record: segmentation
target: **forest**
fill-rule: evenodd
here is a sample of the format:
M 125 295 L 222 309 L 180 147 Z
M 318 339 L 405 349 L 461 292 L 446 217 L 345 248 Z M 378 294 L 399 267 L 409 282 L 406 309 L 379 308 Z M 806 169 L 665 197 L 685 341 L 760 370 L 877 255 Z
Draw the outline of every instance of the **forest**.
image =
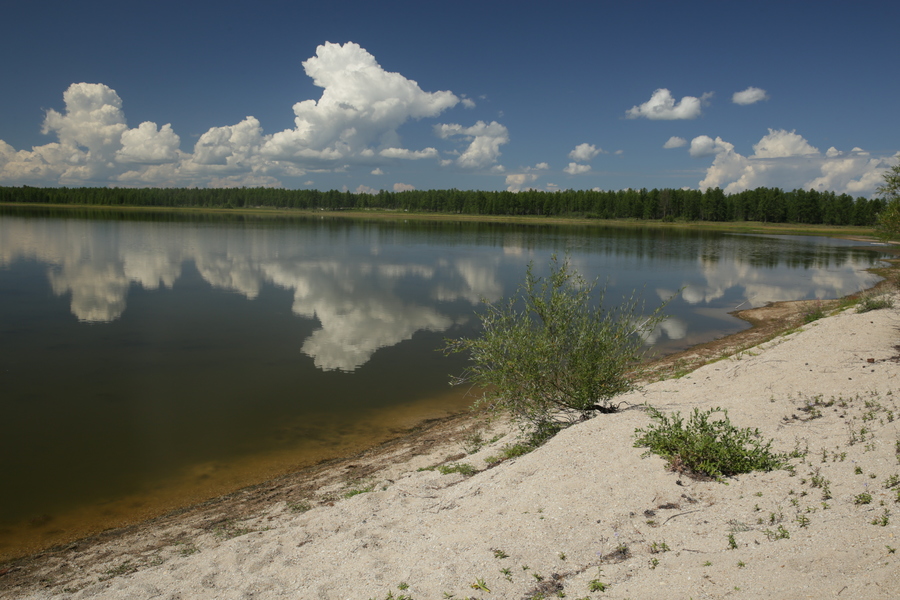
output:
M 0 203 L 15 203 L 102 206 L 222 208 L 264 208 L 318 210 L 377 210 L 476 215 L 564 217 L 677 221 L 748 221 L 837 225 L 873 226 L 886 201 L 824 191 L 796 189 L 791 191 L 763 187 L 727 195 L 719 187 L 703 191 L 678 189 L 633 189 L 614 191 L 587 190 L 539 191 L 416 190 L 399 192 L 381 191 L 377 194 L 271 188 L 41 188 L 24 186 L 20 187 L 0 187 Z

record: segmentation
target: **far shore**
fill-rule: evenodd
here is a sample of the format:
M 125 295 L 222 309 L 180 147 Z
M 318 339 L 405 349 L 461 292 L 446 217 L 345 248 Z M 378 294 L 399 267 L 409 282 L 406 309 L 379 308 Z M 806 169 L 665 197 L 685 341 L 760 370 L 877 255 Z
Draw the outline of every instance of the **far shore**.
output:
M 168 207 L 116 206 L 60 204 L 0 203 L 0 206 L 41 209 L 46 208 L 58 210 L 85 210 L 111 213 L 133 214 L 143 212 L 194 215 L 240 215 L 259 218 L 310 218 L 361 219 L 402 221 L 406 220 L 460 222 L 502 223 L 533 225 L 610 227 L 680 229 L 750 234 L 805 235 L 835 237 L 871 241 L 877 238 L 873 227 L 812 225 L 793 223 L 770 223 L 754 221 L 726 222 L 698 221 L 672 221 L 629 219 L 605 219 L 561 217 L 472 215 L 467 214 L 410 212 L 396 210 L 313 210 L 262 208 Z

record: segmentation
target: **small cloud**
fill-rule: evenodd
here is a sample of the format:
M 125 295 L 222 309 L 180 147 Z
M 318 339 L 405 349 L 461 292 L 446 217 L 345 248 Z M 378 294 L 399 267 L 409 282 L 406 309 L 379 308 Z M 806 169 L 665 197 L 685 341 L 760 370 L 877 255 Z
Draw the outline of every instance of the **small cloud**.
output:
M 416 160 L 428 158 L 437 158 L 439 152 L 434 148 L 432 146 L 420 151 L 413 151 L 401 148 L 387 148 L 380 151 L 379 153 L 382 157 L 389 158 L 393 158 L 409 160 Z
M 624 150 L 619 149 L 614 152 L 614 156 L 615 155 L 619 156 L 624 154 L 625 153 Z
M 537 163 L 534 168 L 538 170 L 545 170 L 549 169 L 549 164 L 545 162 L 540 162 L 542 163 Z
M 393 190 L 396 192 L 412 191 L 416 189 L 414 185 L 403 183 L 398 182 L 393 185 Z
M 591 171 L 591 166 L 578 164 L 572 161 L 563 171 L 571 175 L 583 174 Z
M 575 161 L 588 162 L 603 151 L 592 144 L 582 143 L 575 147 L 575 149 L 568 154 L 569 158 Z
M 513 192 L 518 192 L 524 189 L 529 189 L 526 185 L 535 181 L 538 177 L 538 175 L 531 173 L 522 173 L 518 174 L 510 174 L 506 176 L 506 180 L 507 190 Z
M 472 100 L 469 98 L 463 97 L 461 101 L 464 107 L 470 109 L 474 108 L 476 107 L 476 103 Z
M 633 119 L 642 117 L 653 120 L 670 120 L 693 119 L 700 116 L 702 112 L 702 105 L 712 96 L 712 92 L 704 94 L 701 98 L 686 96 L 677 102 L 668 89 L 661 88 L 654 91 L 650 100 L 640 105 L 637 105 L 626 111 L 626 118 Z
M 383 175 L 384 173 L 381 168 L 376 168 L 370 173 L 373 175 Z
M 682 147 L 688 144 L 687 143 L 686 139 L 676 136 L 672 136 L 663 146 L 664 149 L 670 149 Z
M 766 91 L 760 88 L 750 86 L 745 90 L 733 94 L 732 101 L 733 103 L 741 105 L 748 105 L 770 99 Z
M 368 194 L 373 195 L 378 194 L 379 190 L 363 185 L 359 185 L 354 192 L 357 194 Z
M 500 146 L 509 142 L 508 131 L 506 127 L 494 121 L 489 124 L 481 121 L 470 127 L 464 127 L 458 124 L 443 124 L 435 126 L 435 132 L 441 139 L 447 139 L 459 135 L 470 142 L 468 148 L 457 158 L 456 163 L 460 166 L 466 168 L 483 168 L 495 163 L 501 154 Z

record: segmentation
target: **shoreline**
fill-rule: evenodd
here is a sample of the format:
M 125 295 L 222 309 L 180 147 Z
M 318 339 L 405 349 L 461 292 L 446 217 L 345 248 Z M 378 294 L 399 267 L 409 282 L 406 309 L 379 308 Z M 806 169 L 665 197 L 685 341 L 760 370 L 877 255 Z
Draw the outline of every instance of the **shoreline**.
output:
M 37 554 L 8 561 L 0 565 L 0 597 L 6 597 L 7 591 L 37 593 L 41 589 L 60 591 L 80 589 L 85 574 L 90 573 L 93 580 L 105 581 L 104 577 L 136 573 L 155 566 L 154 559 L 135 561 L 134 556 L 157 556 L 174 547 L 182 557 L 190 556 L 197 548 L 196 540 L 211 536 L 221 542 L 250 533 L 236 523 L 257 522 L 258 531 L 265 531 L 265 522 L 279 519 L 271 514 L 273 506 L 281 506 L 284 513 L 302 515 L 309 510 L 328 509 L 368 490 L 374 480 L 392 482 L 401 479 L 404 473 L 460 460 L 468 455 L 462 448 L 474 439 L 473 433 L 480 431 L 481 438 L 505 434 L 504 441 L 512 439 L 507 430 L 481 431 L 482 424 L 474 414 L 462 413 L 453 416 L 427 421 L 396 438 L 348 457 L 327 460 L 310 467 L 145 521 L 45 550 Z M 684 377 L 702 365 L 740 354 L 799 326 L 805 309 L 816 301 L 777 303 L 734 313 L 752 326 L 735 334 L 664 357 L 650 363 L 650 381 Z M 34 583 L 36 574 L 41 574 L 46 584 Z M 874 288 L 884 290 L 890 285 L 886 280 Z M 836 308 L 843 300 L 832 300 L 826 304 Z M 116 562 L 121 566 L 111 569 L 105 566 Z M 72 575 L 73 568 L 82 578 Z

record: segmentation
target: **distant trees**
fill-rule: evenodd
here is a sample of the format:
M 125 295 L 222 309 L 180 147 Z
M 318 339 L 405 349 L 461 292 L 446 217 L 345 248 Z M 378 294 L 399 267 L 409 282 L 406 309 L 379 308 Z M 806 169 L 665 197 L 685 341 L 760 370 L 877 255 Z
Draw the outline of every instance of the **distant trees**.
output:
M 479 215 L 517 215 L 677 221 L 750 221 L 869 226 L 875 225 L 879 214 L 897 191 L 897 175 L 895 166 L 893 188 L 887 181 L 885 190 L 894 189 L 873 199 L 857 198 L 828 191 L 800 190 L 785 191 L 778 188 L 759 188 L 728 195 L 718 188 L 711 188 L 704 191 L 679 189 L 567 190 L 552 192 L 529 190 L 517 193 L 473 190 L 416 190 L 397 192 L 383 190 L 376 194 L 357 194 L 344 191 L 295 190 L 262 188 L 201 189 L 171 188 L 66 188 L 0 187 L 0 203 L 74 204 L 74 205 L 223 208 L 263 208 L 321 210 L 387 210 Z
M 896 237 L 900 236 L 900 160 L 899 162 L 883 174 L 884 182 L 878 189 L 879 196 L 886 202 L 886 206 L 879 214 L 877 220 L 877 227 L 886 237 Z

